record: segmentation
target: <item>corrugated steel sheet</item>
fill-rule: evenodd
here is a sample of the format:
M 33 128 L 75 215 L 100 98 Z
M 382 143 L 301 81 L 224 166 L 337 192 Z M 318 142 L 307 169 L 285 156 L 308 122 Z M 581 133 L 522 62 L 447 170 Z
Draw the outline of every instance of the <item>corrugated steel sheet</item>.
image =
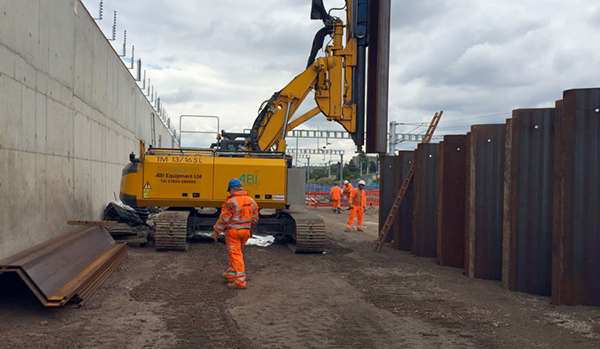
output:
M 412 151 L 400 151 L 398 156 L 380 156 L 380 200 L 379 223 L 379 230 L 380 232 L 396 197 L 408 172 L 414 156 Z M 393 249 L 409 251 L 412 249 L 412 216 L 413 194 L 413 185 L 411 184 L 401 204 L 396 222 L 391 227 L 386 242 L 393 242 Z
M 390 211 L 396 196 L 395 186 L 397 169 L 397 156 L 380 156 L 380 174 L 379 201 L 380 205 L 379 210 L 379 230 L 380 232 Z M 393 238 L 393 233 L 396 228 L 396 224 L 392 225 L 390 233 L 388 234 L 386 242 L 390 242 Z
M 125 257 L 125 244 L 117 244 L 104 227 L 86 227 L 76 229 L 4 259 L 0 261 L 0 273 L 16 273 L 45 306 L 63 306 L 73 298 L 76 303 L 81 303 L 103 282 Z
M 503 257 L 503 285 L 511 290 L 549 296 L 551 292 L 552 231 L 553 176 L 554 107 L 544 109 L 522 109 L 513 111 L 513 119 L 506 125 L 506 142 L 504 188 L 504 207 L 503 238 L 504 242 Z
M 394 226 L 393 236 L 394 242 L 393 246 L 395 250 L 411 251 L 413 242 L 413 212 L 414 190 L 414 177 L 413 182 L 409 187 L 402 203 L 400 206 L 398 221 Z M 399 191 L 412 163 L 414 160 L 414 151 L 400 151 L 397 157 L 397 174 L 395 185 L 395 193 Z
M 467 159 L 468 177 L 466 214 L 467 220 L 466 241 L 466 258 L 465 273 L 471 277 L 497 280 L 501 280 L 502 274 L 502 229 L 503 207 L 503 174 L 504 160 L 505 124 L 491 124 L 489 125 L 476 125 L 471 127 Z
M 464 268 L 465 207 L 466 163 L 466 135 L 446 135 L 440 145 L 439 155 L 438 192 L 438 210 L 437 253 L 438 261 L 440 265 Z
M 436 257 L 437 253 L 437 196 L 438 178 L 439 148 L 439 144 L 419 144 L 415 156 L 414 199 L 413 207 L 414 211 L 413 230 L 413 247 L 412 251 L 416 256 L 429 257 Z
M 555 216 L 553 230 L 553 262 L 552 303 L 557 304 L 571 304 L 600 305 L 600 208 L 600 88 L 568 90 L 563 92 L 562 113 L 556 114 L 555 163 L 556 176 L 554 202 Z

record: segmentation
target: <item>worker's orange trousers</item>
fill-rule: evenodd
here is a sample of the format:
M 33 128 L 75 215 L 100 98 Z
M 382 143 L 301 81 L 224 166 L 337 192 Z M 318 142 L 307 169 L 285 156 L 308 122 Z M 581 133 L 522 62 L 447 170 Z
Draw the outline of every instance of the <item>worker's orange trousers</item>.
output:
M 245 244 L 251 235 L 250 229 L 242 229 L 228 228 L 225 235 L 226 237 L 226 245 L 229 255 L 229 266 L 227 272 L 227 274 L 229 281 L 234 282 L 240 286 L 246 286 L 246 276 L 242 250 Z
M 351 229 L 353 225 L 355 216 L 357 215 L 358 216 L 357 225 L 357 229 L 362 229 L 363 217 L 363 212 L 364 214 L 363 207 L 361 206 L 353 206 L 349 213 L 349 219 L 346 226 L 347 229 Z
M 332 199 L 332 206 L 333 210 L 337 210 L 336 209 L 341 207 L 341 200 L 339 199 L 335 200 L 337 199 Z
M 345 193 L 344 195 L 345 201 L 344 199 L 344 203 L 349 204 L 350 202 L 350 193 Z

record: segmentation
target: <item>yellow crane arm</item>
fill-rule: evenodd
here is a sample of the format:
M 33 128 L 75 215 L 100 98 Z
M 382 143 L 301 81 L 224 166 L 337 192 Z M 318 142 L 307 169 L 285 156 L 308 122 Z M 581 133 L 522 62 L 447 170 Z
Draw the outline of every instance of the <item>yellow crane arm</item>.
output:
M 303 72 L 297 76 L 285 87 L 273 96 L 259 114 L 253 126 L 248 143 L 248 149 L 256 151 L 285 151 L 285 135 L 291 130 L 320 113 L 324 114 L 328 120 L 338 122 L 349 132 L 355 132 L 356 107 L 352 100 L 352 69 L 356 64 L 356 39 L 348 39 L 344 48 L 343 44 L 343 37 L 344 25 L 340 20 L 333 24 L 333 44 L 326 48 L 327 56 L 318 59 Z M 299 117 L 294 118 L 296 112 L 311 90 L 314 90 L 314 96 L 317 106 Z

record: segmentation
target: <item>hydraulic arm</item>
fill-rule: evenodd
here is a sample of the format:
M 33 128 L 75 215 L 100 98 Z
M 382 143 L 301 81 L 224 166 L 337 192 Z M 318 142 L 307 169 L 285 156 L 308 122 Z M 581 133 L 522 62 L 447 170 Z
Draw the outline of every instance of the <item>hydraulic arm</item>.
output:
M 297 76 L 285 87 L 280 91 L 275 93 L 261 110 L 252 128 L 248 143 L 249 150 L 258 151 L 285 151 L 285 137 L 288 132 L 320 113 L 326 116 L 328 120 L 338 122 L 352 135 L 359 151 L 364 143 L 365 60 L 364 49 L 366 42 L 366 0 L 348 0 L 346 5 L 347 25 L 339 17 L 334 17 L 325 11 L 322 0 L 313 0 L 311 19 L 321 19 L 325 26 L 316 34 L 307 69 Z M 296 118 L 296 111 L 312 90 L 317 106 Z M 332 43 L 325 48 L 325 56 L 315 60 L 316 53 L 322 46 L 326 35 L 333 36 Z M 361 14 L 352 12 L 354 2 L 358 12 L 365 12 Z

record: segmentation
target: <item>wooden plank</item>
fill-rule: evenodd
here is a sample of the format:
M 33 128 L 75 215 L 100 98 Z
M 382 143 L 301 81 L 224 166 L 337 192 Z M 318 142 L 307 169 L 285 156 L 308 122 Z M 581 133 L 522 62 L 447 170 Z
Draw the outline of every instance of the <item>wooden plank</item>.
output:
M 69 225 L 76 225 L 95 226 L 114 227 L 119 223 L 115 221 L 101 221 L 81 220 L 68 220 L 67 223 Z

